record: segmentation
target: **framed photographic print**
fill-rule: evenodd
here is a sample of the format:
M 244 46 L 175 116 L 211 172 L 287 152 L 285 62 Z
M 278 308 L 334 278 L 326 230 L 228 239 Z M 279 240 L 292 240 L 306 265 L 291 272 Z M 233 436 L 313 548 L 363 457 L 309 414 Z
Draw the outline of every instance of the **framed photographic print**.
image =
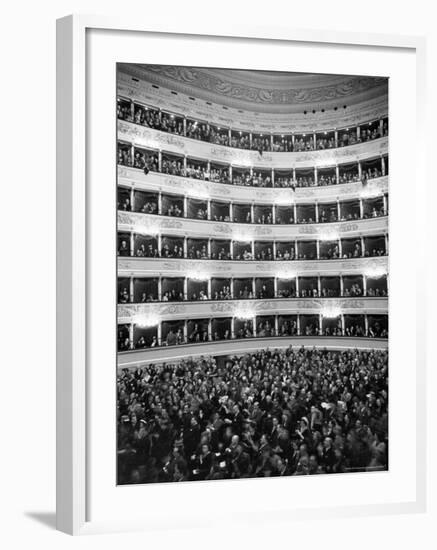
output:
M 58 528 L 72 534 L 112 530 L 208 525 L 213 521 L 250 521 L 418 511 L 425 507 L 424 358 L 423 318 L 417 276 L 425 267 L 418 235 L 423 223 L 415 208 L 415 198 L 426 193 L 421 141 L 424 42 L 420 38 L 241 28 L 228 35 L 212 27 L 200 36 L 193 28 L 170 29 L 75 15 L 58 21 L 58 410 Z

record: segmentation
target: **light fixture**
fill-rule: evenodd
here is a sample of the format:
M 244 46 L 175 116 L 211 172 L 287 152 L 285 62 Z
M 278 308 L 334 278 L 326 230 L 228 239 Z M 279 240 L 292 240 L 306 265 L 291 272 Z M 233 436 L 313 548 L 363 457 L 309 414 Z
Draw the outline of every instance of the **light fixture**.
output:
M 375 267 L 370 267 L 366 269 L 365 268 L 364 275 L 366 278 L 379 278 L 383 277 L 387 275 L 387 270 L 382 266 L 373 266 Z
M 133 317 L 133 324 L 141 328 L 149 328 L 157 326 L 160 322 L 160 316 L 154 312 L 139 314 Z
M 296 278 L 296 274 L 294 271 L 290 270 L 288 270 L 284 268 L 285 269 L 278 270 L 277 274 L 276 272 L 276 276 L 278 279 L 285 280 L 292 280 Z
M 146 236 L 155 236 L 160 233 L 160 228 L 159 224 L 155 222 L 150 222 L 152 223 L 142 224 L 137 224 L 132 227 L 134 233 Z
M 247 304 L 239 303 L 234 310 L 234 317 L 244 320 L 253 319 L 255 316 L 255 312 L 252 306 Z
M 190 271 L 186 273 L 186 277 L 189 279 L 196 281 L 207 281 L 211 278 L 209 273 L 197 270 L 195 271 Z
M 197 199 L 204 199 L 206 200 L 210 198 L 210 195 L 207 189 L 202 185 L 198 185 L 194 184 L 186 189 L 186 193 L 189 197 Z
M 321 241 L 335 241 L 339 239 L 339 235 L 337 231 L 333 230 L 326 230 L 324 231 L 318 235 L 318 239 Z
M 340 316 L 342 312 L 341 308 L 333 305 L 334 306 L 325 306 L 321 311 L 322 317 L 327 318 L 335 318 Z
M 289 190 L 288 192 L 284 191 L 276 196 L 274 201 L 275 205 L 282 206 L 294 205 L 294 200 L 293 191 Z
M 362 190 L 360 194 L 361 198 L 366 199 L 376 198 L 379 197 L 383 197 L 384 193 L 377 187 L 372 187 L 372 185 L 369 186 Z
M 253 240 L 253 236 L 249 233 L 245 233 L 242 231 L 238 231 L 237 229 L 232 235 L 234 241 L 241 242 L 250 242 Z

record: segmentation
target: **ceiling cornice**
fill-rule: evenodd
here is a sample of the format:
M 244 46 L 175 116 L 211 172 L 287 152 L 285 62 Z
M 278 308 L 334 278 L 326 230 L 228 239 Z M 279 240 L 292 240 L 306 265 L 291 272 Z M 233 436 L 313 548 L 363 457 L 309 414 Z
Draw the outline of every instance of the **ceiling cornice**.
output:
M 163 65 L 140 65 L 124 65 L 122 70 L 134 73 L 143 80 L 201 99 L 222 104 L 232 108 L 264 113 L 288 114 L 321 108 L 328 109 L 345 103 L 352 105 L 386 94 L 388 89 L 388 79 L 380 77 L 291 73 L 200 68 Z

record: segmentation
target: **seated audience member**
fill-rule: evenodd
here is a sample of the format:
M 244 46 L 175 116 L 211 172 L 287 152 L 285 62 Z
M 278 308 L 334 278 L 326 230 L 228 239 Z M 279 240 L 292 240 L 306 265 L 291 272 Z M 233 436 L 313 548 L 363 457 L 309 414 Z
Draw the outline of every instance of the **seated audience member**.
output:
M 128 244 L 126 240 L 122 240 L 119 247 L 118 252 L 119 256 L 129 256 L 130 254 L 130 250 Z

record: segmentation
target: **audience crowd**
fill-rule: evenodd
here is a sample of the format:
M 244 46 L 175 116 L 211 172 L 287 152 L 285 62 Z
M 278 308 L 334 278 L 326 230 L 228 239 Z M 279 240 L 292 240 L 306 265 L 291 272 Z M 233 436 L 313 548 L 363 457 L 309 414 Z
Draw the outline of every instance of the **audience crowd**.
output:
M 158 109 L 125 102 L 118 102 L 117 115 L 119 119 L 131 122 L 157 130 L 215 144 L 237 148 L 255 150 L 261 154 L 266 151 L 281 152 L 301 152 L 336 148 L 374 140 L 388 135 L 388 123 L 384 120 L 382 130 L 378 124 L 368 127 L 360 127 L 359 138 L 356 127 L 339 131 L 337 144 L 333 134 L 313 135 L 294 135 L 294 144 L 292 135 L 283 136 L 255 134 L 222 128 L 210 123 L 189 119 L 184 121 L 184 117 L 162 111 Z
M 272 175 L 272 171 L 244 170 L 233 169 L 232 178 L 228 167 L 215 166 L 208 168 L 207 161 L 195 161 L 189 158 L 185 167 L 183 157 L 169 156 L 163 154 L 160 168 L 158 154 L 154 152 L 135 149 L 132 159 L 131 147 L 119 143 L 118 152 L 118 165 L 129 166 L 147 171 L 160 172 L 164 174 L 220 183 L 242 186 L 288 188 L 294 189 L 359 182 L 366 184 L 369 179 L 382 177 L 382 171 L 378 167 L 363 169 L 360 178 L 358 171 L 340 173 L 338 178 L 333 174 L 319 174 L 316 181 L 314 175 L 298 175 L 281 176 L 280 173 Z
M 125 484 L 286 476 L 386 470 L 388 466 L 388 355 L 386 351 L 333 351 L 290 347 L 286 350 L 265 350 L 239 357 L 190 359 L 177 364 L 149 365 L 134 370 L 122 369 L 117 378 L 117 416 L 118 484 Z

